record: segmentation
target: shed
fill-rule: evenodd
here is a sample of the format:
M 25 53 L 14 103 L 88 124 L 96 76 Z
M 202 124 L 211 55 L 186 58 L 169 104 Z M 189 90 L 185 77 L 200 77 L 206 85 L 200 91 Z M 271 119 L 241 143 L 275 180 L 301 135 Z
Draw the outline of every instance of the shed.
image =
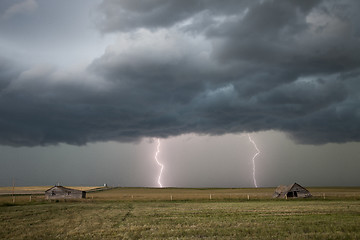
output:
M 277 187 L 273 195 L 273 198 L 307 198 L 312 196 L 310 192 L 307 189 L 296 183 L 293 184 L 288 186 L 285 186 L 281 185 Z
M 68 188 L 61 186 L 55 186 L 45 191 L 45 199 L 77 199 L 86 198 L 86 192 L 80 190 Z

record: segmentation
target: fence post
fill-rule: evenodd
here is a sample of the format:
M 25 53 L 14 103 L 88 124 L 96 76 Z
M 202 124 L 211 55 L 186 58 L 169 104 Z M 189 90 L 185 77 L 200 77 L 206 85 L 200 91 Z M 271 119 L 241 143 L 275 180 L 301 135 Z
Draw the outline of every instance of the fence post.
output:
M 15 197 L 14 193 L 15 183 L 14 177 L 13 176 L 12 185 L 12 200 L 14 204 L 15 202 Z

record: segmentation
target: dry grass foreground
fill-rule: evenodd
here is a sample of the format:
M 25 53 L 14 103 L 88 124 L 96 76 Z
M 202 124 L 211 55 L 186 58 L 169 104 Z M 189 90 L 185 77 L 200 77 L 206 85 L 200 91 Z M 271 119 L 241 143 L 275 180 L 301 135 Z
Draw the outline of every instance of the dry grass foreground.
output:
M 301 200 L 273 200 L 267 197 L 273 189 L 216 189 L 153 189 L 131 188 L 118 188 L 107 191 L 89 193 L 92 197 L 81 201 L 69 202 L 48 202 L 43 200 L 43 196 L 36 196 L 40 199 L 30 202 L 26 199 L 30 196 L 24 196 L 14 205 L 9 202 L 9 196 L 0 196 L 0 239 L 196 239 L 200 238 L 217 239 L 360 239 L 360 188 L 318 188 L 309 190 L 319 195 L 311 199 Z M 176 200 L 175 197 L 183 196 L 185 200 Z M 216 196 L 211 199 L 203 197 L 211 195 Z M 173 202 L 167 197 L 173 195 Z M 235 198 L 230 198 L 229 194 L 235 195 Z M 326 200 L 321 196 L 326 193 Z M 246 195 L 252 196 L 248 201 Z M 129 199 L 133 194 L 135 199 Z
M 278 201 L 254 200 L 252 201 L 148 201 L 120 201 L 56 202 L 44 204 L 9 206 L 0 206 L 0 239 L 197 239 L 202 238 L 215 239 L 360 239 L 360 202 L 356 200 L 328 200 Z

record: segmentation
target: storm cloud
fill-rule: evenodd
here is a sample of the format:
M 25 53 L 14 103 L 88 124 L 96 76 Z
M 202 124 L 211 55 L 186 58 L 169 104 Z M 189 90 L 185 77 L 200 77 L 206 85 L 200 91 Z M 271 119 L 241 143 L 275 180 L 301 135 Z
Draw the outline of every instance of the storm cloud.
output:
M 104 0 L 98 7 L 94 20 L 101 34 L 113 34 L 117 36 L 113 44 L 109 45 L 103 55 L 95 59 L 84 68 L 68 70 L 45 65 L 22 67 L 14 60 L 0 59 L 0 144 L 15 146 L 31 146 L 64 143 L 79 145 L 91 142 L 108 141 L 133 142 L 145 137 L 167 137 L 190 133 L 217 135 L 268 130 L 276 130 L 286 132 L 297 142 L 308 144 L 322 144 L 332 142 L 360 141 L 360 25 L 359 16 L 360 4 L 357 0 L 337 1 L 330 0 L 307 1 L 265 0 L 253 1 L 214 1 L 210 0 L 178 1 L 149 0 L 145 1 L 123 0 Z

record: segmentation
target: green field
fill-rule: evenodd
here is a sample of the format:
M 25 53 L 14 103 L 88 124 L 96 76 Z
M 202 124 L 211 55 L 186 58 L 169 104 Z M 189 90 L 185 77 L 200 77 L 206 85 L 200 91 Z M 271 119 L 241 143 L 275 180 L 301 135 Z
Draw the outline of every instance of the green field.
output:
M 308 188 L 316 196 L 311 199 L 299 200 L 274 200 L 270 198 L 273 189 L 159 189 L 134 188 L 117 188 L 112 190 L 88 193 L 87 199 L 79 201 L 63 202 L 49 202 L 44 200 L 42 196 L 32 196 L 31 203 L 27 195 L 17 196 L 13 205 L 11 196 L 0 196 L 0 239 L 196 239 L 200 238 L 217 239 L 360 239 L 360 188 Z

